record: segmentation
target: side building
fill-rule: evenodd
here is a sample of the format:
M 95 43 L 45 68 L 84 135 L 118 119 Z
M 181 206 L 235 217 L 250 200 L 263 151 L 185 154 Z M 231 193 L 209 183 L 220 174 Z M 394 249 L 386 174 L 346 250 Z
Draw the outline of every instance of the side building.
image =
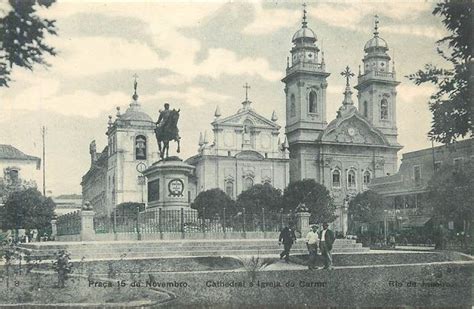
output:
M 277 117 L 274 111 L 270 120 L 256 113 L 251 106 L 251 102 L 247 97 L 236 114 L 222 118 L 218 106 L 215 112 L 215 120 L 211 123 L 214 135 L 214 141 L 210 144 L 206 133 L 200 135 L 198 154 L 185 161 L 196 167 L 194 181 L 190 186 L 191 190 L 189 200 L 193 201 L 199 192 L 215 188 L 220 188 L 234 199 L 242 192 L 257 184 L 269 183 L 276 188 L 283 190 L 289 182 L 289 153 L 286 138 L 282 144 L 279 136 L 281 127 L 276 123 Z
M 474 164 L 474 139 L 471 138 L 448 145 L 444 145 L 415 151 L 406 153 L 402 155 L 402 162 L 398 172 L 393 175 L 374 179 L 369 186 L 370 189 L 375 191 L 384 197 L 386 208 L 391 210 L 395 210 L 395 214 L 388 218 L 395 229 L 406 228 L 416 228 L 423 227 L 432 217 L 432 210 L 429 206 L 424 204 L 426 200 L 425 194 L 428 194 L 428 183 L 436 171 L 443 165 L 449 165 L 461 167 L 465 163 L 470 161 Z
M 24 153 L 13 146 L 12 145 L 0 144 L 0 204 L 3 204 L 10 191 L 19 189 L 32 187 L 37 188 L 40 183 L 42 178 L 41 167 L 41 159 L 35 156 L 29 155 Z

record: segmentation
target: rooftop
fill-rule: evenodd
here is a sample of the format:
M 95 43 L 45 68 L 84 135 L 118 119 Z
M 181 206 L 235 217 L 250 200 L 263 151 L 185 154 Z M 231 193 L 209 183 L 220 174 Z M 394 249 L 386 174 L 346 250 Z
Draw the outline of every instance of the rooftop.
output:
M 26 154 L 14 147 L 10 145 L 2 144 L 0 144 L 0 159 L 4 159 L 23 160 L 32 160 L 36 161 L 40 160 L 40 158 Z

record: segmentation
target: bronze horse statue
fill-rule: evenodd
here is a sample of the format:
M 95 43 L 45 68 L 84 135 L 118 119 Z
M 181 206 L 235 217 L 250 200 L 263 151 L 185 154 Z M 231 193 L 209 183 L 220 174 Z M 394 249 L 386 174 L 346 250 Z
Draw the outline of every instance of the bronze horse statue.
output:
M 163 123 L 155 128 L 155 133 L 158 145 L 161 160 L 162 159 L 168 158 L 169 142 L 173 140 L 177 142 L 178 146 L 177 147 L 177 153 L 180 153 L 180 138 L 178 129 L 177 124 L 180 114 L 179 115 L 180 110 L 173 109 L 170 112 L 169 116 Z

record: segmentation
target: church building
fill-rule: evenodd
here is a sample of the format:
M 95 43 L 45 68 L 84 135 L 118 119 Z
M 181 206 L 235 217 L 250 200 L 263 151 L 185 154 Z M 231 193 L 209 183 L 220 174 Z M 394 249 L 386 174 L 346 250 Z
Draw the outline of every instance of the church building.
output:
M 96 150 L 96 144 L 93 140 L 90 145 L 91 165 L 89 171 L 81 178 L 83 201 L 90 201 L 98 215 L 110 215 L 116 205 L 125 202 L 132 202 L 145 203 L 147 199 L 147 188 L 145 178 L 141 173 L 159 159 L 154 131 L 155 123 L 152 119 L 141 107 L 138 101 L 137 85 L 135 80 L 135 92 L 132 97 L 132 102 L 122 115 L 118 106 L 117 109 L 116 119 L 112 121 L 112 116 L 109 116 L 108 128 L 106 134 L 108 138 L 108 144 L 99 154 Z
M 276 188 L 283 190 L 289 182 L 289 159 L 288 146 L 286 138 L 282 144 L 279 136 L 281 127 L 276 123 L 278 119 L 274 111 L 270 120 L 260 115 L 251 107 L 252 102 L 248 98 L 248 94 L 246 91 L 246 98 L 242 103 L 242 107 L 234 114 L 227 117 L 222 117 L 218 106 L 215 110 L 215 120 L 211 124 L 213 128 L 214 140 L 210 144 L 206 132 L 200 136 L 198 154 L 185 161 L 195 167 L 195 177 L 190 199 L 193 200 L 199 192 L 215 188 L 220 188 L 234 199 L 242 192 L 257 184 L 269 183 Z
M 363 71 L 359 71 L 357 85 L 353 88 L 357 89 L 358 107 L 353 103 L 350 77 L 354 76 L 347 67 L 341 74 L 347 79 L 343 99 L 336 118 L 328 123 L 326 117 L 327 104 L 336 104 L 326 100 L 327 78 L 330 74 L 325 68 L 324 55 L 316 45 L 317 37 L 307 25 L 305 10 L 302 25 L 292 38 L 291 61 L 288 60 L 286 75 L 282 80 L 285 85 L 286 105 L 286 134 L 288 139 L 290 154 L 290 182 L 310 178 L 326 186 L 334 198 L 337 209 L 336 214 L 338 218 L 334 223 L 333 228 L 343 233 L 347 232 L 347 207 L 349 198 L 366 189 L 373 178 L 392 174 L 397 171 L 397 153 L 402 147 L 397 141 L 396 110 L 396 88 L 399 83 L 396 79 L 395 68 L 391 65 L 387 42 L 379 36 L 377 19 L 376 21 L 373 36 L 364 46 Z

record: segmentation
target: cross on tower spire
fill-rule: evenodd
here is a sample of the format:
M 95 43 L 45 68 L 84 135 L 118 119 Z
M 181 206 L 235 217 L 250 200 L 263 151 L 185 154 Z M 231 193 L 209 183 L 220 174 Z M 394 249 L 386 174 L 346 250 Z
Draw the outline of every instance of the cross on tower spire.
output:
M 307 4 L 305 3 L 302 4 L 303 8 L 303 14 L 302 27 L 305 28 L 307 27 L 306 14 L 307 13 L 306 8 Z
M 351 72 L 349 67 L 347 65 L 344 71 L 340 73 L 342 76 L 346 77 L 346 86 L 347 86 L 351 85 L 349 83 L 349 79 L 355 75 L 355 74 Z
M 248 101 L 248 91 L 251 87 L 249 86 L 247 82 L 246 82 L 244 86 L 242 87 L 245 88 L 245 101 Z
M 374 36 L 378 36 L 379 32 L 378 31 L 379 17 L 378 15 L 374 15 Z

